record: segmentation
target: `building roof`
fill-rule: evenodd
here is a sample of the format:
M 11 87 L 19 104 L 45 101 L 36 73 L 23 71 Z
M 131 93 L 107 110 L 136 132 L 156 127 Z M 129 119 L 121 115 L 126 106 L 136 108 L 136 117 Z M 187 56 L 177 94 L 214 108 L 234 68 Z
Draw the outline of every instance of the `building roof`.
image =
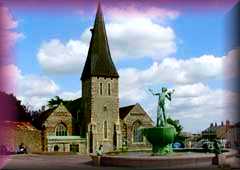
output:
M 0 126 L 2 127 L 0 128 L 4 127 L 8 128 L 12 128 L 16 130 L 25 130 L 34 131 L 38 130 L 30 123 L 32 122 L 24 121 L 5 121 L 3 122 L 2 122 Z
M 78 99 L 67 101 L 62 101 L 64 102 L 59 105 L 63 105 L 67 111 L 69 111 L 75 119 L 77 118 L 77 114 L 80 114 L 78 115 L 82 116 L 81 114 L 83 110 L 82 107 L 82 98 L 76 98 Z M 60 106 L 58 105 L 59 106 L 55 106 L 46 110 L 41 113 L 39 118 L 38 121 L 39 121 L 37 126 L 41 126 L 54 111 L 56 109 Z
M 119 108 L 119 113 L 120 119 L 124 119 L 133 108 L 135 105 L 136 104 L 132 105 L 131 105 Z
M 81 79 L 81 80 L 85 80 L 93 76 L 98 76 L 118 78 L 119 76 L 117 71 L 112 60 L 109 48 L 106 32 L 105 27 L 104 20 L 100 4 L 99 2 L 95 20 L 94 27 L 95 28 L 91 29 L 92 35 L 88 52 L 88 54 L 82 74 Z
M 45 122 L 46 120 L 53 112 L 58 106 L 57 106 L 50 108 L 42 112 L 39 117 L 38 121 L 41 121 L 39 123 L 41 124 Z

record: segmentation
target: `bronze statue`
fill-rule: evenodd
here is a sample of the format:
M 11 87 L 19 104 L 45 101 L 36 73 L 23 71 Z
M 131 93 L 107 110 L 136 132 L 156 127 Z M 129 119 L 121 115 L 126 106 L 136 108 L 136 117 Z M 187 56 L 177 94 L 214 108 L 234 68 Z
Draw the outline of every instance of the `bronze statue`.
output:
M 164 126 L 166 123 L 165 105 L 165 101 L 167 98 L 170 102 L 171 101 L 171 97 L 172 93 L 174 93 L 175 90 L 174 89 L 171 91 L 166 88 L 167 87 L 162 87 L 162 93 L 154 93 L 153 90 L 149 89 L 150 92 L 154 95 L 159 96 L 158 100 L 157 115 L 157 127 L 162 126 Z M 162 115 L 161 113 L 162 111 Z

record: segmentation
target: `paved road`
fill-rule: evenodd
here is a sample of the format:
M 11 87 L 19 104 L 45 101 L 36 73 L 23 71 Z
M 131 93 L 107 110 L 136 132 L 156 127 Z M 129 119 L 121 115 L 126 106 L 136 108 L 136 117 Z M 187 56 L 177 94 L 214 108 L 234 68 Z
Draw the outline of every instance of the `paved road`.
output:
M 125 170 L 133 169 L 137 169 L 146 170 L 146 168 L 142 168 L 118 167 L 96 167 L 91 164 L 91 160 L 90 157 L 86 156 L 78 155 L 44 155 L 30 154 L 28 155 L 15 155 L 10 158 L 7 162 L 3 169 L 6 170 L 37 170 L 45 170 L 49 169 L 54 170 L 71 170 L 80 169 L 93 170 L 97 169 L 102 170 L 110 170 L 115 169 L 113 170 L 127 169 Z M 239 164 L 239 159 L 237 159 L 238 161 L 237 163 L 235 159 L 231 159 L 231 164 L 236 165 L 235 167 L 237 167 L 238 162 Z M 222 169 L 213 166 L 208 168 L 207 169 L 215 170 L 216 169 Z M 148 170 L 151 169 L 160 169 L 158 168 L 148 168 Z M 206 168 L 199 168 L 199 170 L 202 169 L 206 169 Z M 186 170 L 186 168 L 183 169 Z

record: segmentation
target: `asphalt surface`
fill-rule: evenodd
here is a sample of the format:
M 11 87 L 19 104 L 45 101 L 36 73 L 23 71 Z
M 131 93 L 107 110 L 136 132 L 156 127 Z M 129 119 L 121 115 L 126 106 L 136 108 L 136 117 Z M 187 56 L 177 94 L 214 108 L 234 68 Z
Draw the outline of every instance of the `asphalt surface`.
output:
M 90 170 L 100 169 L 101 170 L 114 170 L 127 169 L 125 170 L 133 169 L 148 170 L 153 169 L 151 170 L 161 169 L 161 167 L 157 168 L 145 168 L 137 167 L 139 168 L 127 167 L 99 167 L 93 166 L 91 162 L 91 158 L 89 156 L 79 155 L 46 155 L 32 154 L 29 154 L 25 155 L 14 155 L 9 158 L 3 168 L 5 170 L 32 170 L 30 169 L 37 170 L 49 170 L 47 169 L 56 170 L 73 170 L 77 169 Z M 195 170 L 210 169 L 208 170 L 228 169 L 238 169 L 240 170 L 240 160 L 239 158 L 235 158 L 228 161 L 231 166 L 231 168 L 229 166 L 219 167 L 215 166 L 200 168 L 195 168 Z M 179 167 L 179 170 L 186 170 L 186 168 L 183 168 Z M 194 168 L 189 168 L 192 169 Z

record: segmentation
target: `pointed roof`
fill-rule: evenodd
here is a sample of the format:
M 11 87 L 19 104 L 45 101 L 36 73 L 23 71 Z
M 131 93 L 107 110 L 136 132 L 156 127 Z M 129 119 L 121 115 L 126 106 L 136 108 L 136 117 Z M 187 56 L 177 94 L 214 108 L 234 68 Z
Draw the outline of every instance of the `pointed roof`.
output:
M 123 120 L 129 113 L 133 108 L 133 106 L 134 108 L 136 104 L 132 105 L 131 105 L 119 108 L 119 113 L 120 119 L 122 119 Z
M 103 15 L 102 12 L 100 3 L 98 3 L 98 6 L 95 20 L 94 27 L 95 28 L 91 29 L 92 35 L 89 49 L 88 54 L 84 68 L 82 73 L 81 80 L 84 80 L 92 76 L 96 76 L 111 77 L 118 78 L 119 76 L 117 71 L 112 60 L 110 52 L 106 33 Z

